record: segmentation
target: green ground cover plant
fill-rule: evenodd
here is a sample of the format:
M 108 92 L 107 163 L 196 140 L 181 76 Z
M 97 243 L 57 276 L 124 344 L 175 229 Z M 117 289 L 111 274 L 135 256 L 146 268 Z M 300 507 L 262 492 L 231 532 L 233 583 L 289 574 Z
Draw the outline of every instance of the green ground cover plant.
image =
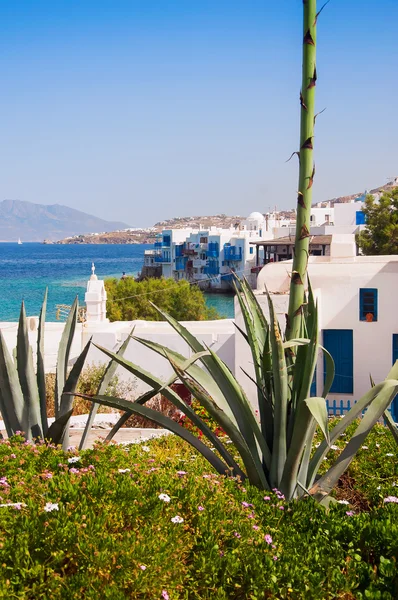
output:
M 19 435 L 0 442 L 0 597 L 49 600 L 87 598 L 171 600 L 184 599 L 309 599 L 317 600 L 337 598 L 394 600 L 398 594 L 396 560 L 398 553 L 398 483 L 397 446 L 389 429 L 377 425 L 347 471 L 361 497 L 350 497 L 347 482 L 342 481 L 335 491 L 338 501 L 327 510 L 310 499 L 288 503 L 277 489 L 267 493 L 245 483 L 217 474 L 203 457 L 176 436 L 125 446 L 99 443 L 94 449 L 81 451 L 27 442 Z M 336 444 L 335 452 L 344 447 L 350 434 L 349 430 Z

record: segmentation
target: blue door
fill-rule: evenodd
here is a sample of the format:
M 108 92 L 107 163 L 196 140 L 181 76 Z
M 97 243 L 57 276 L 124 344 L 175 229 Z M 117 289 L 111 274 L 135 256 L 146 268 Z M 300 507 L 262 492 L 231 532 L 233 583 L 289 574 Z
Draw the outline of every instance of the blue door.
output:
M 332 356 L 335 363 L 335 377 L 330 392 L 333 393 L 342 393 L 353 394 L 353 330 L 336 329 L 323 330 L 323 344 Z M 326 362 L 324 359 L 324 373 L 326 376 Z
M 393 365 L 398 359 L 398 334 L 393 334 L 392 341 L 392 359 Z M 391 408 L 391 413 L 393 418 L 396 423 L 398 422 L 398 396 L 396 396 L 392 403 Z

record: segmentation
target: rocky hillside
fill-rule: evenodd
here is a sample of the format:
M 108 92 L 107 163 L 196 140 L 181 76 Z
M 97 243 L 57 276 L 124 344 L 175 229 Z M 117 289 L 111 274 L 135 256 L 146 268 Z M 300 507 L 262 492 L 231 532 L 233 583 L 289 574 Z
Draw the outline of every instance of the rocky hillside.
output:
M 17 241 L 19 237 L 23 241 L 41 241 L 45 240 L 54 241 L 64 237 L 87 232 L 94 232 L 113 231 L 128 228 L 127 224 L 119 222 L 110 222 L 80 211 L 61 205 L 44 205 L 18 200 L 5 200 L 0 203 L 0 241 Z

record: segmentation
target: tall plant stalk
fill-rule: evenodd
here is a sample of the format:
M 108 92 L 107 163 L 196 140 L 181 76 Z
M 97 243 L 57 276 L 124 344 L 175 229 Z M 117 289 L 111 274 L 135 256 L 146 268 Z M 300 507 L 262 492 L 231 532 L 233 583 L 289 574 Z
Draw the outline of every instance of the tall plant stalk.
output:
M 317 19 L 316 0 L 303 0 L 303 49 L 302 86 L 300 95 L 301 113 L 299 161 L 299 177 L 296 224 L 295 247 L 290 287 L 290 293 L 286 334 L 287 339 L 299 338 L 302 333 L 303 309 L 305 298 L 305 284 L 309 251 L 310 223 L 310 216 L 312 200 L 312 188 L 315 171 L 313 156 L 315 110 L 316 64 L 316 23 Z

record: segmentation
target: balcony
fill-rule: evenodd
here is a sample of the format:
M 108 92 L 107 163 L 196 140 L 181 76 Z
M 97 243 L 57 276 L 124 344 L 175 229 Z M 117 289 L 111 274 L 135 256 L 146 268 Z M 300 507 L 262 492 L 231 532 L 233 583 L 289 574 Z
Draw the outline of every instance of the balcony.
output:
M 218 242 L 210 242 L 208 245 L 207 256 L 210 258 L 218 258 L 219 256 L 219 246 Z
M 207 261 L 202 259 L 195 259 L 191 262 L 193 262 L 193 267 L 195 268 L 199 268 L 204 267 L 207 265 Z
M 184 257 L 177 257 L 176 261 L 175 262 L 175 270 L 178 271 L 185 271 L 186 261 Z
M 157 249 L 161 249 L 162 247 L 162 242 L 160 241 L 156 241 L 154 244 L 154 248 Z
M 196 249 L 192 246 L 184 245 L 181 251 L 183 256 L 193 256 L 198 253 Z
M 154 259 L 156 263 L 161 263 L 163 262 L 163 258 L 161 254 L 157 254 Z
M 224 246 L 224 262 L 241 261 L 242 259 L 242 249 L 241 247 L 229 246 Z
M 209 265 L 204 267 L 204 274 L 209 275 L 219 275 L 219 266 L 218 264 L 216 265 Z

